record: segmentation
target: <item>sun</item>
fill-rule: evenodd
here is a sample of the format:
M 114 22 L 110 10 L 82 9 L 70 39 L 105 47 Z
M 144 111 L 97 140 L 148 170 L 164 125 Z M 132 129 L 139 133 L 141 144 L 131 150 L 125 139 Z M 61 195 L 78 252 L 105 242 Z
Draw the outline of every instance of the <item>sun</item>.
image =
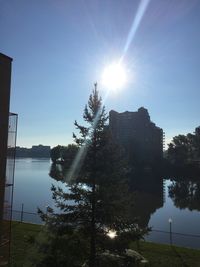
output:
M 125 67 L 122 64 L 118 63 L 114 63 L 105 67 L 102 74 L 102 85 L 108 90 L 117 91 L 122 88 L 123 88 L 127 81 L 127 75 Z

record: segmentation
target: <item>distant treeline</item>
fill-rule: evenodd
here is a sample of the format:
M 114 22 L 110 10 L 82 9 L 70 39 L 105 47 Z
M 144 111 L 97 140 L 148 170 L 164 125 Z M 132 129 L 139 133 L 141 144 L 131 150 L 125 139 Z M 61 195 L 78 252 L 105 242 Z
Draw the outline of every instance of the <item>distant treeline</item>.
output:
M 30 148 L 20 147 L 16 147 L 16 157 L 22 157 L 27 158 L 25 157 L 34 158 L 50 158 L 50 153 L 51 147 L 49 146 L 37 145 L 39 146 L 33 146 Z M 11 149 L 8 149 L 8 155 L 11 154 Z
M 52 148 L 50 154 L 51 159 L 53 163 L 62 163 L 68 166 L 69 167 L 72 163 L 78 151 L 78 146 L 74 144 L 70 144 L 67 146 L 63 146 L 59 145 L 55 147 Z
M 194 133 L 189 133 L 186 135 L 179 135 L 174 137 L 172 141 L 168 146 L 168 148 L 166 152 L 166 157 L 169 161 L 170 163 L 174 165 L 181 166 L 190 164 L 199 165 L 200 167 L 200 126 L 196 128 Z

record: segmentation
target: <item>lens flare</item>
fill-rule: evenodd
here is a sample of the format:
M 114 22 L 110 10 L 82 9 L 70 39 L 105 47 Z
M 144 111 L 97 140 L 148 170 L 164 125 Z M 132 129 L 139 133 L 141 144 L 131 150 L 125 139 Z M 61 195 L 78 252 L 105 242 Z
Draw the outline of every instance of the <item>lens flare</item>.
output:
M 130 31 L 129 32 L 126 42 L 123 52 L 121 61 L 127 52 L 132 42 L 139 27 L 142 19 L 145 13 L 150 2 L 150 0 L 141 0 L 141 1 L 138 8 L 136 15 L 133 20 Z

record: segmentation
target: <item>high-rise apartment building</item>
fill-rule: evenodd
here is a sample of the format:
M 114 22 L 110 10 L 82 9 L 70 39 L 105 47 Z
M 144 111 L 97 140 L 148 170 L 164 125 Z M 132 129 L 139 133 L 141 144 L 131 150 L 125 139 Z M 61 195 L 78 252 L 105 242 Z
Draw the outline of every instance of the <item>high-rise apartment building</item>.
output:
M 121 113 L 111 110 L 109 114 L 109 126 L 111 130 L 113 136 L 117 143 L 123 146 L 131 161 L 143 162 L 148 163 L 152 163 L 158 160 L 161 160 L 163 155 L 163 130 L 155 125 L 151 120 L 147 109 L 141 107 L 135 112 L 128 112 L 128 111 Z

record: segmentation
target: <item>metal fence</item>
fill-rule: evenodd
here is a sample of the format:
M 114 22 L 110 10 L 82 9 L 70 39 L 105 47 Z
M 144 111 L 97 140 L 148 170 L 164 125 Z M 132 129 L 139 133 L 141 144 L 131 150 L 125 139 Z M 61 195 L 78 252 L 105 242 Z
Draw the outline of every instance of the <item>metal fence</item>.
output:
M 169 231 L 156 229 L 152 228 L 148 235 L 145 236 L 145 240 L 151 242 L 167 244 L 174 245 L 191 248 L 200 249 L 200 234 L 193 234 L 187 233 L 173 232 L 171 227 Z M 12 210 L 12 220 L 21 222 L 38 224 L 40 225 L 45 223 L 41 220 L 41 219 L 38 213 L 24 211 L 24 206 L 22 203 L 21 210 Z
M 14 221 L 18 221 L 28 223 L 39 224 L 43 224 L 43 222 L 40 217 L 37 213 L 29 212 L 21 210 L 22 211 L 16 210 L 12 210 L 12 220 Z
M 165 231 L 165 230 L 152 229 L 148 236 L 145 237 L 146 242 L 147 241 L 164 244 L 176 245 L 176 246 L 192 248 L 196 249 L 200 249 L 200 235 L 196 234 L 185 233 Z

